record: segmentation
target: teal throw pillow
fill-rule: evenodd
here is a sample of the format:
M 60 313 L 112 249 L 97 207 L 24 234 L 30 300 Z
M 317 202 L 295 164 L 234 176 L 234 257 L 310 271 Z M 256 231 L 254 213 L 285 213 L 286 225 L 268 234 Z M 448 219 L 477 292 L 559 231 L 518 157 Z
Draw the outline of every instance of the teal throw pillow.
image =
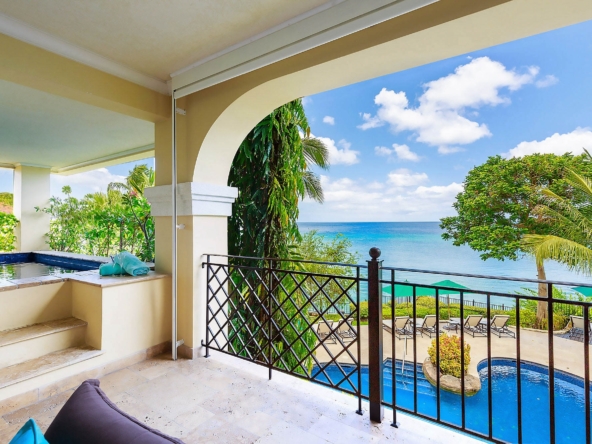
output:
M 27 421 L 10 442 L 10 444 L 49 444 L 48 442 L 34 420 L 32 418 Z

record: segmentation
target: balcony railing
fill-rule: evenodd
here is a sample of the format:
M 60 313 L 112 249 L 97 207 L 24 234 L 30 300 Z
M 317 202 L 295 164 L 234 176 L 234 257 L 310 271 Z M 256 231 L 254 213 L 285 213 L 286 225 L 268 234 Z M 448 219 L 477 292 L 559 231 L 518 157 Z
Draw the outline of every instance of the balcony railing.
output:
M 368 265 L 340 264 L 215 255 L 208 255 L 205 263 L 207 282 L 206 356 L 213 350 L 268 367 L 270 380 L 275 369 L 358 397 L 358 414 L 363 414 L 362 400 L 369 401 L 370 421 L 383 421 L 383 405 L 392 409 L 392 425 L 398 427 L 397 412 L 405 412 L 493 442 L 563 442 L 563 438 L 589 443 L 591 439 L 590 416 L 590 301 L 554 298 L 554 290 L 563 286 L 588 286 L 580 284 L 383 267 L 378 249 L 372 249 Z M 445 334 L 458 336 L 460 341 L 460 369 L 464 368 L 470 356 L 465 356 L 465 345 L 473 347 L 472 354 L 482 359 L 476 367 L 483 385 L 478 403 L 471 396 L 467 372 L 460 373 L 458 394 L 450 394 L 440 371 L 435 371 L 431 383 L 422 365 L 429 343 L 435 348 L 435 369 L 441 369 L 441 338 Z M 570 417 L 568 425 L 564 424 L 564 381 L 583 387 L 582 417 Z M 548 325 L 556 327 L 537 330 L 520 328 L 528 301 L 546 304 Z M 546 388 L 546 399 L 538 398 L 537 426 L 532 428 L 530 378 L 533 370 Z M 546 299 L 524 292 L 496 291 L 496 285 L 503 281 L 522 286 L 544 285 L 548 293 Z M 473 283 L 471 289 L 425 284 L 426 277 L 433 275 L 454 276 Z M 516 380 L 504 389 L 495 378 L 509 365 Z M 418 320 L 418 313 L 427 314 L 419 294 L 432 293 L 428 317 Z M 577 366 L 583 357 L 582 379 L 566 373 Z M 315 272 L 328 264 L 335 273 Z M 482 318 L 474 325 L 466 323 L 472 315 Z M 567 322 L 569 315 L 580 316 L 557 327 L 557 319 Z M 573 352 L 573 359 L 565 357 L 567 348 Z M 450 316 L 452 304 L 458 316 Z M 561 353 L 556 360 L 558 340 Z M 435 325 L 421 325 L 431 319 Z M 578 331 L 576 321 L 585 327 Z

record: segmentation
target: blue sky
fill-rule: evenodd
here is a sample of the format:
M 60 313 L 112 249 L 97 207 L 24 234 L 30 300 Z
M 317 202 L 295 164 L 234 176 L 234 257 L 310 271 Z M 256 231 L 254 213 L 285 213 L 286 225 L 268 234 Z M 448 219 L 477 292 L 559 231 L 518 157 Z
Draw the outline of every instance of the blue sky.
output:
M 451 205 L 468 171 L 492 155 L 519 156 L 536 152 L 581 152 L 583 146 L 592 150 L 592 21 L 378 78 L 305 98 L 305 106 L 313 135 L 323 138 L 331 150 L 332 165 L 329 171 L 321 171 L 326 198 L 324 205 L 305 201 L 301 205 L 301 221 L 434 221 L 453 212 Z M 52 194 L 59 194 L 62 185 L 70 184 L 78 196 L 104 189 L 109 182 L 122 179 L 136 163 L 154 163 L 152 159 L 70 176 L 52 176 Z M 0 191 L 12 190 L 12 172 L 0 170 Z

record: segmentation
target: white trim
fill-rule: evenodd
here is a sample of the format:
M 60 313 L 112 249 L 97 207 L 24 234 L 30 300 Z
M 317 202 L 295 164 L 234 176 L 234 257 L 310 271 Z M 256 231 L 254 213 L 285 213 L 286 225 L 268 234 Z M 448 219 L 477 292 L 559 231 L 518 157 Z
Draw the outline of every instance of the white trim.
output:
M 14 164 L 4 163 L 0 163 L 0 168 L 13 169 L 15 168 L 15 166 Z
M 238 196 L 238 192 L 237 188 L 205 183 L 190 182 L 177 184 L 177 216 L 232 216 L 232 205 Z M 144 194 L 150 203 L 152 216 L 172 216 L 172 211 L 171 200 L 172 189 L 171 185 L 164 185 L 145 189 Z
M 100 164 L 123 159 L 124 158 L 141 155 L 146 155 L 138 158 L 144 158 L 153 157 L 155 145 L 153 144 L 148 145 L 142 146 L 123 151 L 109 155 L 97 158 L 80 163 L 58 168 L 52 168 L 52 173 L 63 174 L 73 174 L 83 169 L 87 170 Z
M 219 57 L 263 38 L 289 26 L 297 23 L 305 19 L 328 9 L 347 0 L 332 0 L 321 5 L 267 30 L 240 42 L 202 59 L 190 65 L 180 69 L 170 74 L 171 78 L 173 78 L 191 69 L 215 59 Z
M 4 34 L 88 66 L 129 81 L 166 95 L 170 95 L 170 89 L 166 82 L 147 75 L 93 52 L 78 46 L 53 35 L 38 29 L 4 14 L 0 13 L 0 33 Z
M 345 0 L 294 23 L 288 24 L 272 34 L 268 34 L 240 49 L 236 49 L 207 62 L 193 64 L 193 68 L 177 71 L 177 77 L 173 78 L 173 88 L 176 99 L 247 73 L 338 39 L 412 11 L 436 3 L 440 0 L 366 0 L 362 3 L 358 0 Z

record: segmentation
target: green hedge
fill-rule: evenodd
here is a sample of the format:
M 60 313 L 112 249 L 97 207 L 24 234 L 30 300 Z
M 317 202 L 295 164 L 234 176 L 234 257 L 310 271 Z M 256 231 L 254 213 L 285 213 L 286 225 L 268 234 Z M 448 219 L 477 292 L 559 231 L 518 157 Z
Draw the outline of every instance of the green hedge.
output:
M 436 313 L 435 298 L 427 296 L 425 297 L 418 297 L 416 303 L 416 318 L 422 318 Z M 531 328 L 534 326 L 536 318 L 536 303 L 523 306 L 520 312 L 520 323 L 522 327 Z M 453 304 L 447 305 L 441 302 L 440 307 L 439 318 L 446 321 L 450 318 L 460 318 L 460 304 Z M 408 316 L 413 317 L 413 303 L 399 303 L 395 305 L 395 316 Z M 570 317 L 556 311 L 554 312 L 554 330 L 561 330 L 566 326 Z M 475 314 L 487 317 L 487 308 L 464 306 L 464 317 Z M 516 325 L 516 313 L 514 308 L 506 311 L 496 310 L 490 311 L 492 317 L 497 314 L 510 315 L 509 325 Z M 360 316 L 363 321 L 367 321 L 368 315 L 368 302 L 360 302 Z M 383 305 L 383 318 L 387 319 L 392 317 L 391 304 Z M 353 304 L 350 309 L 355 310 Z

